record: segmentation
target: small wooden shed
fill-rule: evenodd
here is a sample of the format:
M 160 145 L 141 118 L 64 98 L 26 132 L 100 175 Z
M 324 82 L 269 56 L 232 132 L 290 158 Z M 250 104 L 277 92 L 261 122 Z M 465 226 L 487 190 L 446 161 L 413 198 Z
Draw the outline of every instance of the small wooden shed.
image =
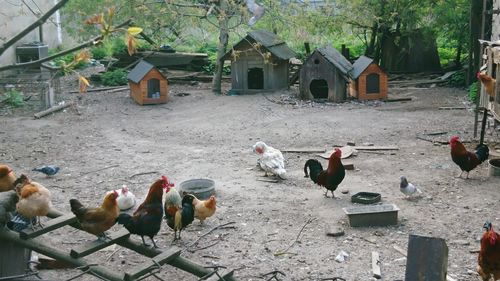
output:
M 352 80 L 350 86 L 350 94 L 351 96 L 360 100 L 366 100 L 387 99 L 388 81 L 388 76 L 386 72 L 370 58 L 365 56 L 362 56 L 353 63 Z
M 315 50 L 305 61 L 301 68 L 299 80 L 300 86 L 300 97 L 303 99 L 327 99 L 334 102 L 344 102 L 347 96 L 347 85 L 351 76 L 350 75 L 353 66 L 341 53 L 331 46 L 325 46 Z
M 256 93 L 266 91 L 272 91 L 284 89 L 288 89 L 289 85 L 288 81 L 289 77 L 289 59 L 295 57 L 295 52 L 288 47 L 276 34 L 263 30 L 257 30 L 247 33 L 249 34 L 233 46 L 222 58 L 222 61 L 231 60 L 231 76 L 232 86 L 231 93 L 240 94 Z
M 168 80 L 158 69 L 151 64 L 143 60 L 141 60 L 129 73 L 127 77 L 129 81 L 130 91 L 130 95 L 138 104 L 143 105 L 166 103 L 168 100 Z

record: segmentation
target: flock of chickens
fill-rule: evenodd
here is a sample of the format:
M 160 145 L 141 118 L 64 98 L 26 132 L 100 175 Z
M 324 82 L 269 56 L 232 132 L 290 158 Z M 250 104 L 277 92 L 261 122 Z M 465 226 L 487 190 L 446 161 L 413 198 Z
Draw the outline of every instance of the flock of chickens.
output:
M 152 184 L 145 199 L 131 215 L 126 212 L 121 212 L 135 206 L 135 197 L 125 186 L 121 189 L 108 192 L 105 196 L 101 205 L 96 207 L 85 206 L 76 199 L 70 199 L 71 212 L 76 216 L 82 230 L 97 236 L 99 240 L 107 240 L 106 231 L 117 223 L 124 226 L 129 232 L 140 236 L 144 245 L 148 246 L 143 236 L 150 238 L 155 248 L 157 248 L 154 238 L 160 230 L 162 221 L 165 220 L 168 226 L 175 231 L 173 240 L 180 239 L 180 232 L 187 226 L 193 222 L 196 217 L 202 223 L 206 219 L 214 214 L 216 210 L 216 198 L 212 196 L 206 200 L 201 200 L 190 194 L 181 195 L 167 177 L 163 176 Z M 50 191 L 41 184 L 30 180 L 27 176 L 23 174 L 17 178 L 11 168 L 6 165 L 0 165 L 0 192 L 15 190 L 19 198 L 16 207 L 17 214 L 29 222 L 25 225 L 34 229 L 34 223 L 42 226 L 39 218 L 48 214 L 52 207 Z M 22 228 L 12 228 L 18 230 Z
M 345 169 L 341 161 L 342 153 L 340 149 L 336 148 L 329 158 L 327 168 L 325 171 L 320 162 L 315 159 L 310 159 L 305 162 L 304 169 L 305 177 L 309 177 L 312 181 L 326 189 L 325 197 L 328 197 L 328 191 L 332 192 L 332 198 L 335 198 L 334 192 L 345 177 Z M 484 281 L 490 280 L 492 275 L 496 281 L 500 279 L 500 235 L 494 231 L 491 222 L 484 223 L 485 232 L 481 240 L 481 248 L 478 259 L 478 272 Z M 483 144 L 479 144 L 474 151 L 468 151 L 460 141 L 459 136 L 454 136 L 449 140 L 451 158 L 454 163 L 459 166 L 461 172 L 458 177 L 461 177 L 465 171 L 467 179 L 470 172 L 489 157 L 489 148 Z M 286 179 L 286 173 L 283 154 L 280 151 L 262 142 L 257 142 L 253 147 L 253 151 L 259 155 L 258 166 L 265 171 L 265 175 L 271 174 L 276 176 L 281 179 Z M 400 191 L 408 197 L 421 194 L 423 192 L 408 181 L 403 175 L 400 179 Z
M 136 206 L 135 197 L 125 185 L 120 189 L 108 192 L 105 196 L 101 205 L 96 207 L 87 207 L 75 198 L 70 200 L 71 211 L 75 214 L 82 230 L 97 236 L 99 240 L 107 239 L 106 231 L 117 223 L 124 226 L 129 232 L 140 236 L 144 245 L 149 246 L 143 236 L 149 237 L 154 247 L 157 247 L 154 238 L 160 230 L 162 221 L 165 220 L 167 224 L 174 232 L 174 241 L 181 238 L 181 231 L 193 222 L 196 217 L 202 223 L 207 218 L 213 215 L 216 210 L 216 198 L 212 196 L 206 200 L 200 200 L 192 194 L 185 194 L 181 195 L 167 177 L 163 176 L 151 185 L 145 199 L 132 214 L 122 211 Z M 24 174 L 17 178 L 9 166 L 0 164 L 0 192 L 15 190 L 19 197 L 16 207 L 17 213 L 27 219 L 33 229 L 36 222 L 41 226 L 39 217 L 47 215 L 52 207 L 50 191 L 39 183 L 32 181 Z M 326 189 L 325 196 L 328 197 L 328 190 L 334 197 L 334 192 L 346 176 L 346 172 L 341 160 L 342 151 L 336 148 L 329 158 L 326 171 L 318 160 L 310 159 L 305 162 L 304 169 L 305 177 L 309 177 L 312 181 Z M 481 240 L 481 248 L 478 259 L 478 272 L 484 281 L 489 280 L 492 275 L 496 281 L 500 279 L 500 235 L 494 231 L 491 223 L 487 222 L 484 226 L 485 232 Z M 456 135 L 450 139 L 451 155 L 453 162 L 459 166 L 461 170 L 460 178 L 465 171 L 468 179 L 468 173 L 489 157 L 489 148 L 483 144 L 478 145 L 474 151 L 468 151 Z M 281 179 L 286 179 L 286 174 L 284 158 L 279 150 L 267 145 L 263 142 L 257 142 L 253 147 L 253 151 L 258 154 L 258 166 L 268 174 L 273 175 Z M 405 177 L 401 177 L 400 189 L 405 195 L 411 196 L 422 192 L 408 181 Z M 49 175 L 55 174 L 60 169 L 55 167 L 35 169 Z

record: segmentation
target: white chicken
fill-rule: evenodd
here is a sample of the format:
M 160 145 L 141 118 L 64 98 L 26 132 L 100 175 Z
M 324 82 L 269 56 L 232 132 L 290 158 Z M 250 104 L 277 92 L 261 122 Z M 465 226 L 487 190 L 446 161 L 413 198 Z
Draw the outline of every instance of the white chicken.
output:
M 121 189 L 114 190 L 118 193 L 118 196 L 116 200 L 118 206 L 121 211 L 127 210 L 135 206 L 136 202 L 136 198 L 134 194 L 130 191 L 126 185 L 122 185 Z M 112 192 L 114 191 L 109 191 Z
M 259 155 L 258 164 L 265 172 L 265 177 L 269 173 L 277 176 L 282 179 L 286 179 L 286 173 L 284 161 L 284 158 L 280 150 L 279 150 L 267 145 L 263 142 L 259 141 L 253 147 L 253 151 Z
M 418 196 L 422 194 L 422 191 L 417 187 L 411 183 L 408 182 L 405 176 L 401 176 L 400 179 L 400 191 L 404 194 L 405 194 L 407 199 L 413 198 L 414 196 Z

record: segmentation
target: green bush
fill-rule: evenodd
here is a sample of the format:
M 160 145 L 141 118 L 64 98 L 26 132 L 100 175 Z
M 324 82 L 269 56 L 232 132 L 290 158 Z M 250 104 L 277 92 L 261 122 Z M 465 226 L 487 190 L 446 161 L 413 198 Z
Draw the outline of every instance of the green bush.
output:
M 101 80 L 103 85 L 108 86 L 113 86 L 126 85 L 128 82 L 127 76 L 127 72 L 125 70 L 121 69 L 115 69 L 117 70 L 105 72 L 101 76 Z
M 6 98 L 5 101 L 6 105 L 7 104 L 14 107 L 19 107 L 23 105 L 24 104 L 23 95 L 22 93 L 16 90 L 10 90 L 5 93 Z
M 456 72 L 451 76 L 450 81 L 450 86 L 455 87 L 464 87 L 466 84 L 466 75 L 465 70 L 462 69 L 462 70 Z
M 91 49 L 92 58 L 98 60 L 100 60 L 110 56 L 111 54 L 111 50 L 106 46 L 102 45 L 104 46 L 101 46 L 94 48 Z
M 56 58 L 53 60 L 56 66 L 61 66 L 64 64 L 68 65 L 69 64 L 74 61 L 74 54 L 69 54 Z M 87 63 L 82 61 L 75 65 L 74 69 L 81 69 L 85 67 Z
M 475 82 L 471 84 L 468 89 L 468 97 L 471 102 L 477 102 L 478 96 L 478 82 Z

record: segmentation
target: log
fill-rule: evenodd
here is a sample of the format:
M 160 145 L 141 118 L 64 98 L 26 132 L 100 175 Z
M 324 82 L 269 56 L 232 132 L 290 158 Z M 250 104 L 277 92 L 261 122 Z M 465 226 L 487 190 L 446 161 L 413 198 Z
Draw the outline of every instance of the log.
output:
M 80 258 L 89 255 L 114 244 L 121 240 L 128 238 L 130 235 L 129 231 L 124 228 L 111 234 L 105 241 L 99 240 L 91 241 L 81 245 L 74 249 L 71 249 L 70 256 L 74 258 Z
M 387 102 L 395 102 L 406 101 L 410 101 L 413 99 L 410 97 L 406 97 L 404 98 L 389 98 L 384 101 Z
M 20 233 L 20 238 L 24 240 L 36 237 L 56 229 L 63 226 L 74 223 L 77 221 L 76 217 L 72 214 L 68 214 L 54 219 L 52 219 L 47 223 L 44 226 L 44 227 L 37 230 L 34 230 L 30 228 L 23 229 Z
M 41 118 L 49 114 L 66 108 L 73 105 L 75 103 L 71 102 L 67 102 L 69 103 L 66 103 L 52 107 L 48 109 L 34 114 L 34 118 L 37 119 Z
M 379 253 L 377 252 L 372 252 L 372 267 L 373 277 L 375 277 L 377 279 L 381 279 L 381 273 L 380 262 Z

